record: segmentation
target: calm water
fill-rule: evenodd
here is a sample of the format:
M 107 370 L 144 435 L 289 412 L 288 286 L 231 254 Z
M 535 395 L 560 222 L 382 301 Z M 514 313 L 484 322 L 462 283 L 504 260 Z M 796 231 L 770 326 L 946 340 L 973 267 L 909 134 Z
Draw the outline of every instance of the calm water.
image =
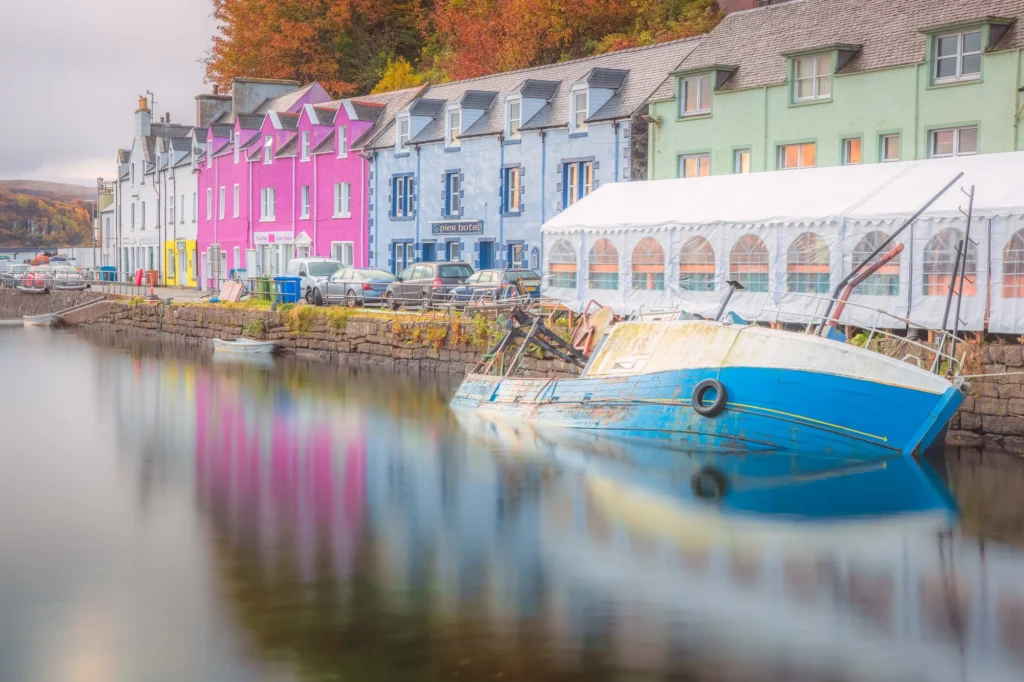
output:
M 693 504 L 672 471 L 632 472 L 618 464 L 616 446 L 593 442 L 594 457 L 540 434 L 461 427 L 446 410 L 450 379 L 422 379 L 281 361 L 268 367 L 215 363 L 205 354 L 152 346 L 107 345 L 53 330 L 0 328 L 0 682 L 59 682 L 297 680 L 1020 680 L 1024 669 L 1024 460 L 992 453 L 952 453 L 936 467 L 951 483 L 965 516 L 952 529 L 945 515 L 874 521 L 870 526 L 808 521 L 798 507 L 821 508 L 806 486 L 775 479 L 748 485 L 746 511 Z M 777 488 L 786 491 L 787 517 L 760 514 L 756 507 Z M 875 511 L 888 504 L 867 488 L 862 507 Z

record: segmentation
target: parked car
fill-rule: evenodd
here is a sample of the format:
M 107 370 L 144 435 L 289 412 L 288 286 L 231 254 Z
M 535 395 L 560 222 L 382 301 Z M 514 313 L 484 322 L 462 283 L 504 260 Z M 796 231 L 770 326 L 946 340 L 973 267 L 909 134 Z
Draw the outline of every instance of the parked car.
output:
M 13 287 L 21 286 L 26 272 L 30 269 L 30 265 L 23 263 L 9 263 L 0 273 L 0 278 L 4 287 L 15 288 Z
M 22 287 L 37 290 L 45 290 L 51 288 L 53 281 L 53 270 L 48 266 L 32 266 L 26 271 L 21 285 Z
M 467 264 L 458 262 L 431 262 L 414 264 L 408 267 L 388 286 L 384 294 L 384 302 L 395 310 L 404 305 L 426 305 L 433 301 L 446 300 L 451 290 L 463 284 L 473 273 L 472 267 Z
M 59 265 L 53 268 L 53 283 L 55 288 L 62 289 L 81 290 L 89 286 L 82 272 L 70 265 Z
M 300 293 L 307 303 L 313 303 L 313 296 L 317 283 L 325 281 L 344 266 L 339 260 L 321 257 L 295 258 L 288 263 L 286 275 L 301 278 Z
M 313 301 L 317 306 L 326 303 L 342 303 L 349 306 L 380 304 L 383 293 L 395 279 L 394 275 L 384 270 L 359 268 L 343 268 L 335 273 L 327 280 L 318 282 L 314 291 Z
M 452 289 L 452 298 L 454 303 L 463 305 L 472 301 L 492 301 L 497 299 L 517 297 L 527 297 L 536 298 L 540 297 L 541 278 L 535 271 L 526 269 L 513 269 L 499 270 L 495 269 L 478 271 L 468 278 L 463 286 Z

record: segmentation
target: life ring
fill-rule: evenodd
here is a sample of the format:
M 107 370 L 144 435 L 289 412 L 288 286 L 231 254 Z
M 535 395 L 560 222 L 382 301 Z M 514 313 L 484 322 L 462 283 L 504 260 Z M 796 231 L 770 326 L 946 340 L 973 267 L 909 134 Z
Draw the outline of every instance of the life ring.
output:
M 719 470 L 712 468 L 705 468 L 696 473 L 691 479 L 691 486 L 694 496 L 701 499 L 715 500 L 723 498 L 727 491 L 727 482 L 725 477 Z
M 699 414 L 706 417 L 714 417 L 721 413 L 725 408 L 728 397 L 727 391 L 723 384 L 717 380 L 713 379 L 705 379 L 697 384 L 694 389 L 692 394 L 691 403 L 694 410 Z M 709 404 L 705 404 L 704 399 L 708 392 L 715 390 L 715 399 Z

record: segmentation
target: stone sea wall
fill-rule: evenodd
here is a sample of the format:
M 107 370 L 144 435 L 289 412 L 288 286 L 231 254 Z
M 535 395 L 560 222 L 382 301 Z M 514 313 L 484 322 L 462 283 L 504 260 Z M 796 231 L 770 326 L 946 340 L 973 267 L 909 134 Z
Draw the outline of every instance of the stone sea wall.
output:
M 206 345 L 213 339 L 233 340 L 241 336 L 275 341 L 283 351 L 330 361 L 356 363 L 410 371 L 467 373 L 492 343 L 497 333 L 497 325 L 482 318 L 471 320 L 455 317 L 454 322 L 414 315 L 402 316 L 359 310 L 302 306 L 275 312 L 225 306 L 140 304 L 111 301 L 91 308 L 88 319 L 75 320 L 78 326 L 98 331 L 154 338 L 187 345 Z M 523 364 L 528 376 L 549 377 L 573 376 L 576 368 L 553 358 L 525 357 Z
M 980 367 L 970 370 L 968 395 L 961 409 L 951 422 L 947 442 L 957 446 L 995 448 L 1011 453 L 1024 454 L 1024 347 L 1017 345 L 990 345 L 982 348 Z
M 89 302 L 103 299 L 105 295 L 88 289 L 81 291 L 55 291 L 44 294 L 27 294 L 10 288 L 0 288 L 0 317 L 14 318 L 26 315 L 32 316 L 48 314 L 68 309 Z

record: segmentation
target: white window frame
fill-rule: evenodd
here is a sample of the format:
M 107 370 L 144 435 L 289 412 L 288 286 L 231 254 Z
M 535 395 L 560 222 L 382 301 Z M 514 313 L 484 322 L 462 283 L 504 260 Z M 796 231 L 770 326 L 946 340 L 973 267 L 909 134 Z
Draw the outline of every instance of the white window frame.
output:
M 218 199 L 219 200 L 217 213 L 218 215 L 218 220 L 223 220 L 225 217 L 226 193 L 226 186 L 219 186 Z
M 306 162 L 310 160 L 310 142 L 311 138 L 310 131 L 304 129 L 300 134 L 300 162 Z
M 193 192 L 192 201 L 192 222 L 195 223 L 197 222 L 198 212 L 198 199 L 197 192 Z
M 348 154 L 347 126 L 341 125 L 337 129 L 336 138 L 337 158 L 347 158 Z
M 521 182 L 521 167 L 514 166 L 505 169 L 505 202 L 504 211 L 507 213 L 517 213 L 521 212 L 520 194 Z M 511 183 L 514 175 L 515 183 Z
M 842 142 L 841 157 L 842 165 L 859 165 L 863 163 L 863 138 L 859 136 L 843 138 Z M 850 154 L 852 143 L 855 141 L 859 142 L 860 146 L 860 158 L 856 161 L 851 161 Z
M 701 177 L 707 177 L 711 175 L 710 166 L 711 157 L 709 152 L 700 152 L 702 153 L 684 154 L 680 155 L 678 161 L 678 178 Z M 696 161 L 697 175 L 687 176 L 684 172 L 687 159 Z M 700 170 L 702 160 L 707 160 L 707 167 L 708 171 L 707 176 L 701 175 Z
M 175 198 L 172 194 L 168 199 L 168 220 L 169 224 L 173 224 L 175 220 L 175 205 L 174 207 Z
M 351 183 L 343 182 L 334 183 L 334 218 L 347 218 L 351 217 Z
M 396 116 L 396 130 L 395 153 L 406 153 L 410 138 L 411 125 L 410 118 L 408 114 Z
M 237 270 L 241 270 L 240 264 L 241 258 L 241 249 L 238 245 L 233 248 L 233 260 L 235 267 L 232 269 Z
M 310 219 L 310 185 L 302 185 L 300 189 L 300 212 L 299 219 Z
M 793 79 L 793 102 L 806 102 L 831 99 L 834 71 L 834 55 L 830 53 L 794 57 L 792 65 Z M 811 96 L 799 97 L 799 88 L 801 81 L 811 80 L 813 86 Z M 798 78 L 800 62 L 811 62 L 811 75 Z M 822 78 L 828 78 L 829 87 L 827 94 L 822 94 L 820 86 Z M 820 72 L 820 65 L 823 59 L 830 64 L 829 72 L 825 74 Z
M 341 262 L 344 267 L 354 267 L 354 242 L 350 241 L 331 241 L 331 257 Z M 346 260 L 346 251 L 348 257 Z
M 894 158 L 886 158 L 886 141 L 895 138 L 898 150 L 901 146 L 901 137 L 899 133 L 880 134 L 879 143 L 879 157 L 881 162 L 897 162 L 901 160 L 901 152 Z
M 817 155 L 816 142 L 809 142 L 804 142 L 778 145 L 777 150 L 778 157 L 777 160 L 777 166 L 778 170 L 792 170 L 810 168 L 816 167 L 817 161 Z M 785 148 L 794 147 L 798 147 L 798 158 L 796 166 L 788 167 L 784 166 Z M 803 147 L 808 145 L 813 145 L 815 149 L 815 161 L 814 165 L 808 166 L 803 166 Z
M 461 187 L 461 180 L 459 172 L 454 172 L 446 173 L 445 181 L 446 203 L 446 216 L 459 216 L 461 207 L 461 197 L 460 193 Z
M 405 218 L 413 215 L 410 204 L 412 199 L 409 189 L 409 182 L 412 176 L 402 176 L 392 177 L 392 195 L 394 210 L 394 218 Z M 403 194 L 405 198 L 403 202 Z
M 712 97 L 711 74 L 706 74 L 681 79 L 680 88 L 679 113 L 680 117 L 702 116 L 710 114 L 712 108 L 711 103 Z M 696 108 L 692 110 L 687 110 L 687 93 L 691 87 L 695 87 L 697 93 Z M 707 102 L 704 101 L 705 95 L 705 83 L 707 84 L 706 88 Z
M 238 164 L 240 159 L 240 133 L 236 131 L 233 135 L 233 160 L 234 164 Z
M 273 136 L 268 135 L 264 137 L 263 150 L 263 164 L 271 164 L 273 159 Z
M 445 147 L 451 149 L 456 149 L 461 147 L 461 141 L 460 137 L 462 128 L 462 111 L 460 106 L 451 106 L 447 108 L 445 116 Z M 457 123 L 453 124 L 454 118 L 457 118 Z
M 970 125 L 968 126 L 951 127 L 931 130 L 929 133 L 929 158 L 947 158 L 972 155 L 978 154 L 978 125 Z M 949 132 L 953 134 L 953 149 L 952 153 L 946 154 L 936 154 L 936 146 L 937 134 Z M 961 152 L 960 149 L 961 133 L 966 130 L 974 130 L 975 138 L 975 151 Z
M 179 218 L 179 223 L 184 225 L 185 219 L 185 194 L 181 194 L 179 200 L 178 212 Z
M 506 119 L 505 132 L 506 139 L 516 140 L 521 139 L 522 111 L 522 100 L 520 96 L 511 96 L 506 99 L 505 121 Z M 518 109 L 518 115 L 513 117 L 512 112 L 513 105 Z M 515 126 L 513 127 L 513 121 L 515 121 Z
M 207 193 L 206 200 L 207 198 L 206 217 L 206 221 L 212 220 L 213 212 L 213 188 L 207 188 Z
M 751 171 L 750 165 L 751 159 L 751 148 L 742 148 L 733 150 L 733 174 L 739 174 L 750 173 Z M 747 171 L 742 171 L 742 155 L 746 153 L 747 159 Z
M 273 222 L 276 218 L 276 193 L 275 188 L 270 187 L 261 189 L 261 205 L 260 222 Z
M 934 36 L 933 51 L 933 63 L 932 72 L 933 82 L 937 84 L 956 82 L 968 80 L 977 80 L 981 78 L 981 56 L 984 52 L 983 46 L 984 34 L 981 28 L 939 35 Z M 938 52 L 940 41 L 946 38 L 957 38 L 956 53 L 939 58 Z M 941 77 L 938 74 L 940 61 L 954 59 L 957 67 L 953 76 Z M 963 61 L 965 57 L 979 55 L 979 72 L 963 74 Z M 975 33 L 979 33 L 979 50 L 967 52 L 964 51 L 964 36 Z
M 240 186 L 238 182 L 233 185 L 233 218 L 238 218 L 240 215 Z
M 570 109 L 569 130 L 570 134 L 577 133 L 584 133 L 589 129 L 586 120 L 589 116 L 589 87 L 585 85 L 576 85 L 570 91 Z M 583 94 L 583 121 L 577 122 L 579 107 L 578 96 Z

